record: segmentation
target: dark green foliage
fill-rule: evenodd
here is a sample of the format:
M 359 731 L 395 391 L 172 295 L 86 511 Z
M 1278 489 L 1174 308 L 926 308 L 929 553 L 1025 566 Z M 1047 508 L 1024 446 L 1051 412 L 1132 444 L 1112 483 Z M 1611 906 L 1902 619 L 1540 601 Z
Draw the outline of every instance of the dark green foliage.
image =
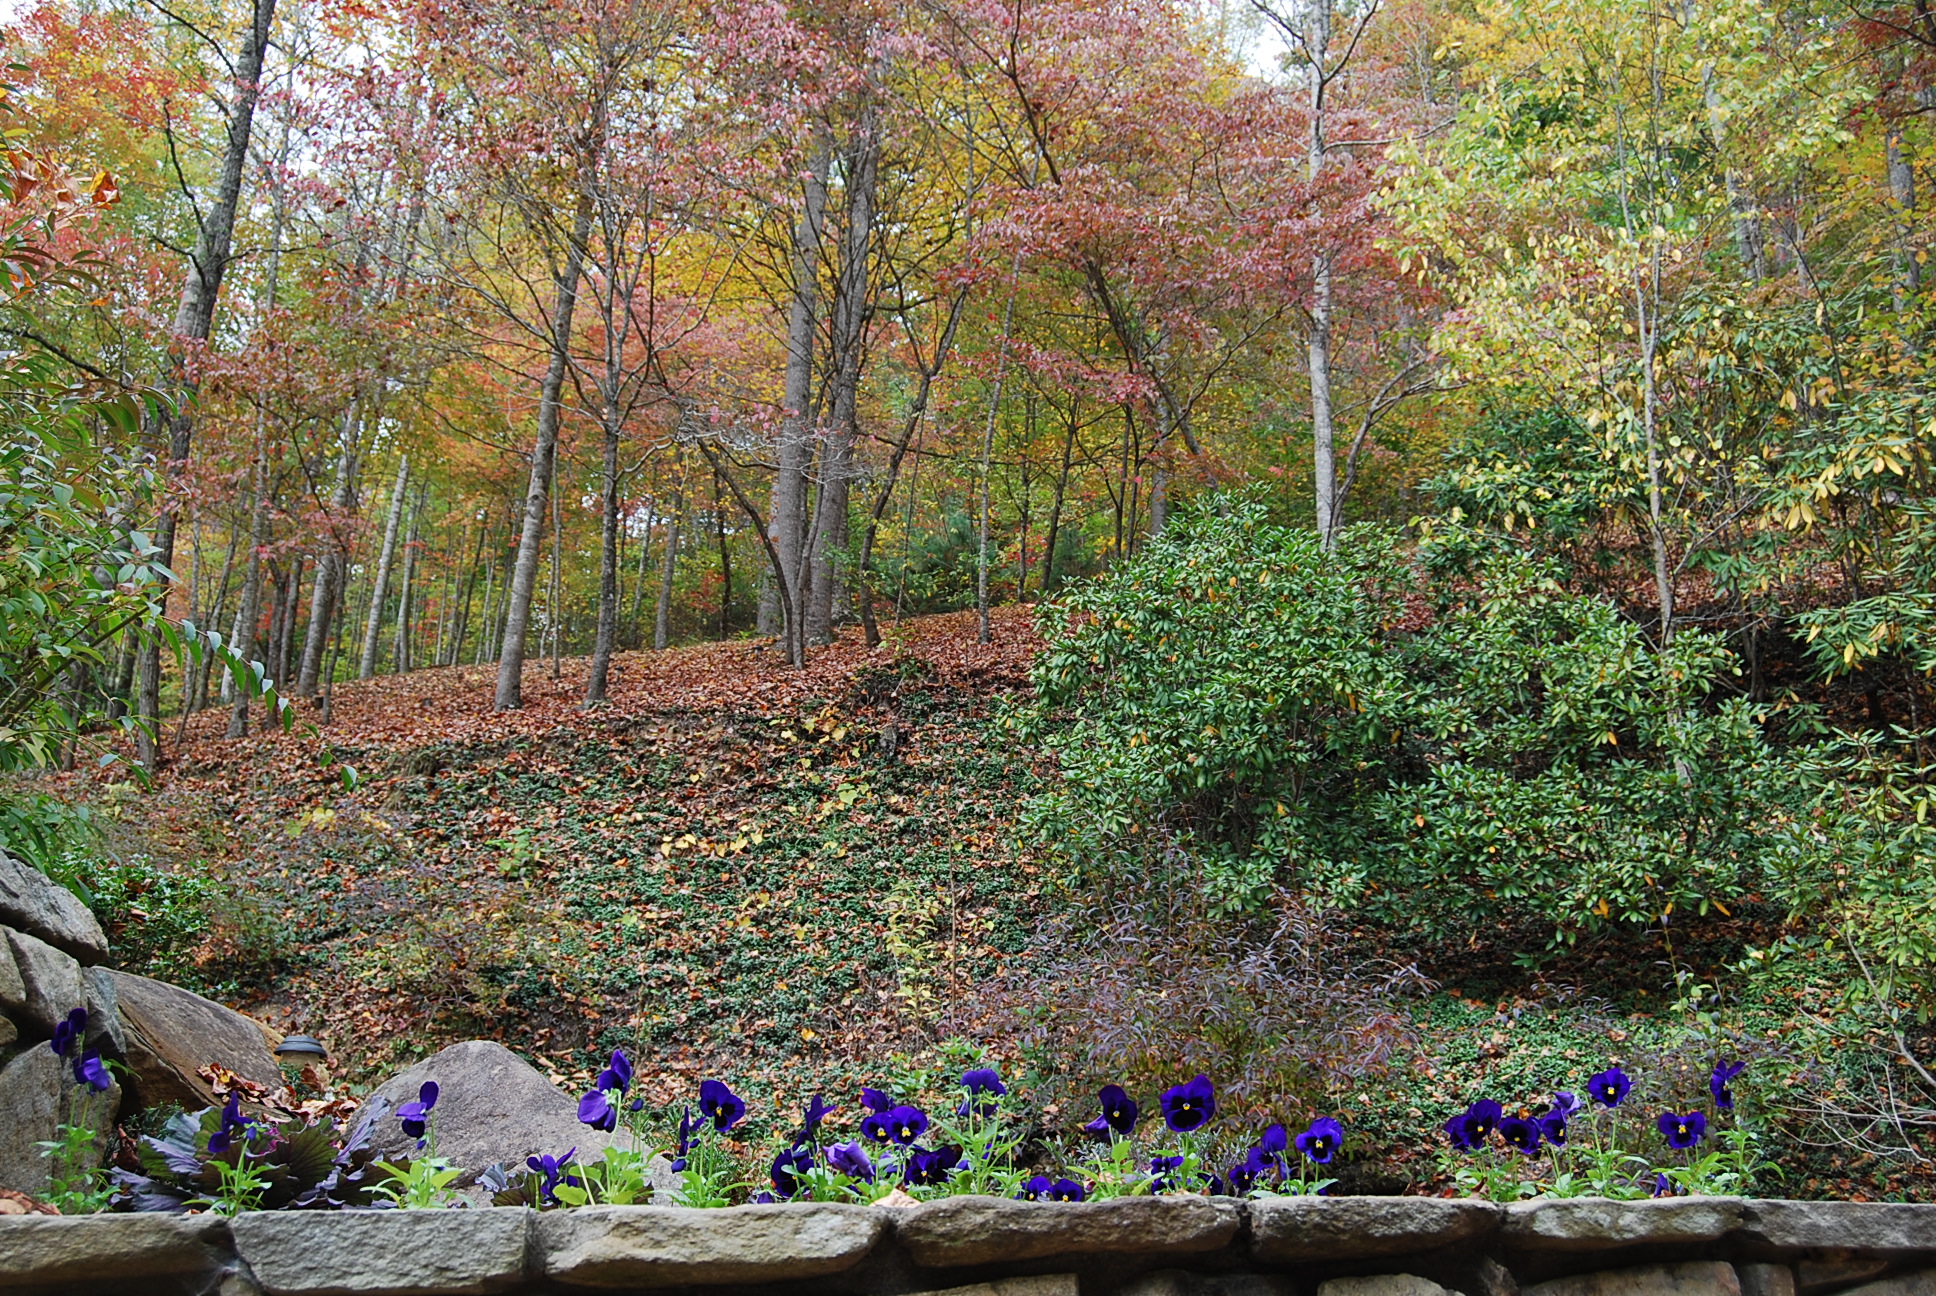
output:
M 1777 830 L 1807 806 L 1808 791 L 1771 753 L 1754 707 L 1713 693 L 1734 662 L 1716 637 L 1686 631 L 1660 651 L 1606 601 L 1569 594 L 1533 560 L 1507 552 L 1480 559 L 1470 579 L 1427 574 L 1381 534 L 1354 531 L 1328 556 L 1308 533 L 1269 525 L 1256 505 L 1239 503 L 1226 514 L 1191 513 L 1111 579 L 1085 587 L 1044 618 L 1049 645 L 1035 666 L 1040 702 L 1033 716 L 1062 765 L 1063 786 L 1037 803 L 1034 822 L 1071 864 L 1102 874 L 1135 873 L 1166 857 L 1192 860 L 1214 902 L 1247 911 L 1278 884 L 1405 929 L 1460 938 L 1509 918 L 1537 916 L 1566 941 L 1600 926 L 1731 904 L 1778 874 Z

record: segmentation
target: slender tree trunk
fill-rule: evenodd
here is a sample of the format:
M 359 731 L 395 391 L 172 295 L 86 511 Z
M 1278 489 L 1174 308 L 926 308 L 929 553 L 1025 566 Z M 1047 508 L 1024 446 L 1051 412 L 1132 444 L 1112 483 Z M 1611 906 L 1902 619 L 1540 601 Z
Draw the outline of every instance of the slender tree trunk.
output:
M 477 525 L 477 538 L 472 558 L 467 566 L 461 601 L 458 608 L 451 644 L 445 664 L 453 667 L 461 661 L 462 647 L 469 628 L 471 607 L 474 595 L 477 571 L 481 558 L 488 525 L 484 519 L 479 519 Z
M 408 482 L 409 462 L 407 455 L 400 457 L 392 491 L 381 551 L 373 581 L 357 678 L 367 680 L 375 674 L 382 618 L 404 510 Z
M 1765 277 L 1765 240 L 1758 203 L 1747 178 L 1729 160 L 1726 126 L 1727 115 L 1718 90 L 1713 66 L 1709 63 L 1701 72 L 1701 84 L 1712 143 L 1723 160 L 1723 177 L 1732 219 L 1737 253 L 1751 281 L 1758 281 Z M 1892 146 L 1897 142 L 1893 133 L 1889 139 Z
M 653 524 L 653 503 L 648 499 L 643 533 L 638 542 L 637 568 L 627 621 L 627 642 L 635 648 L 642 642 L 639 623 L 644 588 L 646 584 L 650 546 L 649 541 Z
M 296 623 L 300 612 L 300 598 L 305 562 L 299 553 L 293 557 L 287 576 L 275 580 L 276 603 L 273 609 L 269 651 L 271 667 L 278 678 L 286 679 L 290 671 Z M 279 575 L 272 563 L 272 576 Z
M 804 556 L 807 528 L 807 474 L 812 458 L 813 432 L 810 415 L 815 329 L 818 307 L 818 273 L 831 149 L 824 137 L 807 163 L 802 213 L 795 228 L 792 259 L 793 295 L 789 310 L 780 440 L 768 518 L 768 536 L 777 553 L 796 622 L 804 603 L 806 569 Z M 804 665 L 804 636 L 802 626 L 781 624 L 777 591 L 771 591 L 773 603 L 762 603 L 760 633 L 782 632 L 786 635 L 788 660 L 795 666 Z
M 619 455 L 623 416 L 614 399 L 608 394 L 605 407 L 601 491 L 600 587 L 594 649 L 588 677 L 585 699 L 588 703 L 605 701 L 607 693 L 609 666 L 617 634 L 620 560 L 619 555 Z
M 730 613 L 732 598 L 732 570 L 724 520 L 726 512 L 723 501 L 723 491 L 719 473 L 714 471 L 714 517 L 722 583 L 720 599 L 718 637 L 722 641 L 728 638 L 730 630 Z
M 1059 540 L 1061 517 L 1079 422 L 1079 403 L 1072 398 L 1063 452 L 1047 527 L 1046 548 L 1040 585 L 1041 595 L 1046 599 L 1054 590 L 1056 553 Z
M 539 418 L 516 561 L 511 579 L 507 613 L 504 624 L 494 705 L 498 711 L 521 707 L 521 687 L 529 617 L 535 590 L 546 505 L 551 490 L 561 412 L 562 387 L 568 365 L 571 330 L 585 246 L 589 236 L 593 212 L 588 198 L 581 195 L 562 269 L 559 274 L 551 328 L 551 357 L 541 390 Z
M 341 452 L 328 517 L 329 534 L 318 558 L 318 566 L 296 690 L 300 697 L 316 697 L 347 574 L 348 536 L 360 459 L 359 404 L 354 398 L 343 419 Z
M 654 650 L 665 650 L 669 644 L 671 603 L 679 545 L 680 515 L 684 503 L 675 498 L 673 510 L 667 520 L 667 531 L 657 603 L 654 639 Z
M 235 64 L 234 94 L 229 107 L 225 147 L 213 201 L 206 213 L 199 214 L 199 230 L 172 330 L 170 386 L 178 398 L 177 408 L 165 420 L 168 431 L 164 475 L 172 487 L 186 469 L 192 443 L 194 382 L 187 377 L 183 345 L 205 344 L 209 340 L 221 286 L 232 255 L 233 230 L 247 163 L 263 64 L 277 0 L 253 0 L 248 28 Z M 160 644 L 148 641 L 140 650 L 137 747 L 140 763 L 153 770 L 159 757 Z M 165 491 L 155 535 L 158 560 L 165 569 L 173 563 L 176 526 L 175 503 Z
M 1340 522 L 1337 487 L 1331 353 L 1335 304 L 1334 264 L 1330 249 L 1320 249 L 1312 259 L 1313 284 L 1307 336 L 1307 360 L 1311 391 L 1315 521 L 1323 550 L 1331 551 Z M 1327 154 L 1326 123 L 1327 60 L 1333 31 L 1332 0 L 1316 0 L 1310 11 L 1305 45 L 1309 69 L 1310 95 L 1310 127 L 1307 146 L 1307 169 L 1314 184 L 1323 172 Z
M 563 632 L 561 506 L 556 489 L 551 492 L 551 529 L 552 553 L 547 585 L 546 619 L 550 646 L 550 678 L 557 681 L 561 676 L 561 653 Z
M 994 379 L 991 387 L 978 468 L 978 549 L 977 582 L 978 642 L 985 644 L 991 641 L 991 624 L 989 598 L 991 500 L 990 495 L 990 476 L 994 436 L 1005 379 L 1007 355 L 1015 302 L 1012 272 L 1010 291 L 1004 310 Z M 1019 255 L 1012 271 L 1019 272 Z
M 428 483 L 419 486 L 418 498 L 411 510 L 408 537 L 405 543 L 404 566 L 400 591 L 393 659 L 394 673 L 401 675 L 415 669 L 412 654 L 413 600 L 415 577 L 420 546 L 420 530 Z

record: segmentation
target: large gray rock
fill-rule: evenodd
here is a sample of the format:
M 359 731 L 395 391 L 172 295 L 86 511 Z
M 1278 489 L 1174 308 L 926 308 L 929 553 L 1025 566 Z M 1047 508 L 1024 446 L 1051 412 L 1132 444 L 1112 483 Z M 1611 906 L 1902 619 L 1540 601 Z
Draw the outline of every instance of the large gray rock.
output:
M 10 946 L 4 937 L 0 937 L 0 1014 L 20 1015 L 26 1007 L 27 993 L 24 981 L 12 954 Z
M 1458 1296 L 1431 1280 L 1409 1274 L 1392 1274 L 1335 1278 L 1319 1284 L 1317 1296 Z
M 1214 1250 L 1230 1242 L 1242 1223 L 1241 1207 L 1233 1200 L 1188 1195 L 1121 1198 L 1085 1203 L 1034 1203 L 994 1197 L 964 1196 L 929 1202 L 903 1214 L 896 1223 L 897 1233 L 917 1264 L 927 1267 L 960 1266 L 1078 1254 L 1182 1254 Z
M 816 1203 L 748 1206 L 718 1209 L 610 1206 L 540 1213 L 534 1220 L 538 1271 L 549 1280 L 580 1286 L 615 1288 L 665 1287 L 692 1284 L 748 1284 L 812 1278 L 845 1271 L 865 1257 L 888 1230 L 888 1213 L 854 1205 Z
M 1732 1266 L 1724 1262 L 1703 1261 L 1668 1265 L 1652 1265 L 1597 1272 L 1557 1279 L 1524 1289 L 1523 1296 L 1740 1296 L 1741 1288 Z
M 468 1041 L 451 1046 L 380 1085 L 372 1094 L 398 1104 L 415 1100 L 424 1081 L 434 1080 L 441 1091 L 434 1111 L 437 1154 L 467 1169 L 466 1182 L 485 1167 L 499 1162 L 518 1168 L 532 1154 L 560 1155 L 575 1146 L 579 1162 L 596 1160 L 615 1140 L 577 1121 L 577 1102 L 504 1046 L 490 1041 Z M 396 1121 L 385 1121 L 371 1142 L 386 1157 L 414 1151 L 416 1141 L 403 1133 Z
M 1796 1288 L 1804 1296 L 1814 1296 L 1878 1278 L 1890 1268 L 1887 1257 L 1843 1251 L 1829 1251 L 1799 1258 L 1793 1269 Z
M 1490 1236 L 1500 1227 L 1501 1207 L 1483 1201 L 1408 1197 L 1306 1197 L 1266 1198 L 1250 1203 L 1251 1250 L 1258 1259 L 1273 1262 L 1313 1259 L 1347 1259 L 1412 1254 L 1457 1245 L 1472 1245 Z
M 1510 1248 L 1576 1252 L 1612 1249 L 1629 1246 L 1706 1242 L 1716 1240 L 1741 1226 L 1745 1217 L 1745 1202 L 1733 1197 L 1687 1197 L 1624 1201 L 1596 1198 L 1541 1200 L 1511 1204 L 1506 1208 L 1502 1231 L 1504 1241 Z
M 105 960 L 109 949 L 106 937 L 91 911 L 72 893 L 38 871 L 0 851 L 0 922 L 46 941 L 89 965 Z
M 84 1007 L 86 997 L 80 964 L 70 955 L 30 934 L 10 929 L 1 929 L 25 988 L 25 1001 L 20 1013 L 19 1022 L 47 1036 L 75 1008 Z
M 1845 1292 L 1841 1296 L 1936 1296 L 1936 1269 L 1923 1269 L 1853 1288 Z
M 1831 1201 L 1753 1200 L 1744 1203 L 1743 1235 L 1756 1244 L 1786 1250 L 1835 1248 L 1890 1252 L 1936 1252 L 1936 1205 Z
M 117 1060 L 126 1060 L 126 1037 L 120 1014 L 117 991 L 111 970 L 99 967 L 83 968 L 82 977 L 84 1000 L 89 1015 L 85 1046 L 97 1050 L 104 1056 Z
M 232 1225 L 236 1249 L 261 1289 L 273 1296 L 350 1296 L 357 1293 L 413 1294 L 418 1293 L 478 1294 L 504 1291 L 524 1282 L 530 1211 L 523 1208 L 362 1212 L 254 1212 L 237 1216 Z
M 1796 1296 L 1796 1279 L 1793 1270 L 1788 1265 L 1761 1263 L 1736 1263 L 1735 1269 L 1744 1296 Z
M 0 1290 L 76 1285 L 128 1293 L 165 1290 L 162 1279 L 204 1278 L 193 1287 L 211 1286 L 231 1262 L 227 1252 L 228 1222 L 212 1215 L 103 1214 L 66 1217 L 38 1215 L 0 1216 Z
M 272 1091 L 284 1083 L 271 1049 L 281 1038 L 256 1020 L 179 987 L 134 974 L 103 970 L 106 989 L 117 1000 L 126 1061 L 133 1074 L 133 1101 L 143 1108 L 174 1104 L 190 1111 L 216 1104 L 213 1089 L 197 1072 L 211 1062 Z
M 44 1044 L 35 1044 L 12 1059 L 0 1073 L 0 1185 L 37 1197 L 47 1188 L 49 1163 L 36 1145 L 55 1138 L 59 1124 L 85 1124 L 97 1131 L 89 1165 L 102 1164 L 122 1094 L 117 1082 L 102 1094 L 75 1084 L 68 1061 L 55 1056 Z

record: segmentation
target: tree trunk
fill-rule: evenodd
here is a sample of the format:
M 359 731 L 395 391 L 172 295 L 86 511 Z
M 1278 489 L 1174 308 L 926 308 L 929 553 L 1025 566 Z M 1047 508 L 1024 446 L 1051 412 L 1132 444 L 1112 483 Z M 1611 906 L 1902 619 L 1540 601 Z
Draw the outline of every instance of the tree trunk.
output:
M 725 512 L 722 487 L 719 474 L 715 469 L 714 476 L 714 509 L 716 536 L 722 582 L 719 612 L 718 638 L 722 641 L 728 638 L 730 630 L 730 615 L 732 596 L 732 570 L 724 520 Z
M 769 505 L 768 536 L 777 553 L 790 600 L 798 621 L 805 590 L 807 472 L 811 462 L 813 435 L 810 416 L 819 260 L 832 147 L 823 138 L 809 160 L 804 178 L 804 205 L 794 233 L 792 258 L 793 296 L 789 310 L 781 424 L 776 473 Z M 772 591 L 774 605 L 762 604 L 760 630 L 764 635 L 780 630 L 786 635 L 788 660 L 796 666 L 805 664 L 802 626 L 781 624 L 777 591 Z
M 330 533 L 318 558 L 318 570 L 311 601 L 310 615 L 303 647 L 297 687 L 299 697 L 316 697 L 347 573 L 349 513 L 354 499 L 359 463 L 360 433 L 358 429 L 359 402 L 354 398 L 343 419 L 341 453 L 327 521 Z
M 417 500 L 411 510 L 408 537 L 405 543 L 404 567 L 400 592 L 393 659 L 394 674 L 404 674 L 414 669 L 412 650 L 413 597 L 422 518 L 428 486 L 427 482 L 420 485 Z
M 382 547 L 373 581 L 357 678 L 366 680 L 372 678 L 375 672 L 381 623 L 404 510 L 408 479 L 409 464 L 407 455 L 400 457 L 392 492 Z
M 471 607 L 475 591 L 476 577 L 482 554 L 485 537 L 488 527 L 487 520 L 479 518 L 477 538 L 472 557 L 466 568 L 462 597 L 456 613 L 456 619 L 452 634 L 452 641 L 444 664 L 453 667 L 460 662 L 463 644 L 468 631 Z
M 809 643 L 832 642 L 838 564 L 845 565 L 850 489 L 858 430 L 857 402 L 870 314 L 869 267 L 881 146 L 877 111 L 871 102 L 862 108 L 845 162 L 846 210 L 834 309 L 831 435 L 826 448 L 815 517 L 804 631 Z
M 212 206 L 199 216 L 199 231 L 172 328 L 171 381 L 178 402 L 172 415 L 165 418 L 168 431 L 165 476 L 171 487 L 186 469 L 192 441 L 194 383 L 186 375 L 186 361 L 180 343 L 203 344 L 210 338 L 215 309 L 232 252 L 233 230 L 246 167 L 263 63 L 277 0 L 253 0 L 248 28 L 235 66 L 234 97 L 229 109 L 224 155 Z M 141 647 L 139 667 L 137 747 L 140 763 L 152 770 L 159 756 L 160 643 L 152 640 Z M 165 491 L 155 535 L 158 564 L 167 569 L 173 562 L 176 525 L 175 505 Z
M 1066 489 L 1079 422 L 1079 402 L 1072 398 L 1064 448 L 1047 527 L 1046 548 L 1040 584 L 1041 595 L 1045 598 L 1051 595 L 1054 588 L 1056 552 L 1059 541 L 1060 524 Z
M 601 702 L 606 699 L 610 661 L 616 640 L 619 599 L 619 454 L 623 415 L 608 388 L 604 419 L 603 456 L 601 468 L 601 524 L 600 585 L 597 626 L 585 697 L 586 703 Z
M 1321 249 L 1313 256 L 1313 285 L 1307 337 L 1307 359 L 1311 390 L 1315 523 L 1323 550 L 1332 551 L 1340 521 L 1336 471 L 1331 349 L 1335 306 L 1334 263 L 1329 249 Z M 1307 146 L 1307 172 L 1314 185 L 1322 173 L 1326 158 L 1326 98 L 1328 71 L 1326 66 L 1333 30 L 1332 0 L 1316 0 L 1312 7 L 1304 46 L 1309 66 L 1310 125 Z
M 546 505 L 551 492 L 558 430 L 561 418 L 561 393 L 569 357 L 570 335 L 584 250 L 590 232 L 592 209 L 588 198 L 580 196 L 557 290 L 551 325 L 551 356 L 542 387 L 538 425 L 518 547 L 501 644 L 494 706 L 498 711 L 521 707 L 521 686 L 529 617 L 535 590 Z
M 657 602 L 654 641 L 654 650 L 663 650 L 669 646 L 670 617 L 672 594 L 679 544 L 681 501 L 675 499 L 673 511 L 668 518 L 660 584 Z
M 639 539 L 637 567 L 627 620 L 627 643 L 636 649 L 642 641 L 639 623 L 644 588 L 646 584 L 650 546 L 649 542 L 653 523 L 653 503 L 649 498 L 646 502 L 644 533 Z

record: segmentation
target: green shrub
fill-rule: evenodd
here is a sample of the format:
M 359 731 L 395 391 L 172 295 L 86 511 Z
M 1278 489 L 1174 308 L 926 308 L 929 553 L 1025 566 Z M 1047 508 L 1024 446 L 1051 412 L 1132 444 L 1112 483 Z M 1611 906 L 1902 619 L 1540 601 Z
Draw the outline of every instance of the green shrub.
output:
M 1275 885 L 1427 935 L 1464 937 L 1514 917 L 1551 923 L 1558 943 L 1603 926 L 1728 906 L 1777 877 L 1795 836 L 1779 831 L 1808 807 L 1808 783 L 1767 745 L 1760 711 L 1715 689 L 1734 664 L 1718 637 L 1683 632 L 1662 652 L 1606 601 L 1567 593 L 1550 572 L 1524 554 L 1496 553 L 1463 577 L 1408 561 L 1389 534 L 1358 529 L 1326 555 L 1311 534 L 1268 524 L 1260 507 L 1242 501 L 1186 514 L 1113 577 L 1083 586 L 1043 616 L 1047 645 L 1034 668 L 1039 700 L 1029 717 L 1061 764 L 1062 786 L 1035 804 L 1032 823 L 1070 864 L 1094 876 L 1133 875 L 1175 856 L 1194 862 L 1207 893 L 1226 911 L 1254 909 Z

